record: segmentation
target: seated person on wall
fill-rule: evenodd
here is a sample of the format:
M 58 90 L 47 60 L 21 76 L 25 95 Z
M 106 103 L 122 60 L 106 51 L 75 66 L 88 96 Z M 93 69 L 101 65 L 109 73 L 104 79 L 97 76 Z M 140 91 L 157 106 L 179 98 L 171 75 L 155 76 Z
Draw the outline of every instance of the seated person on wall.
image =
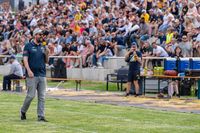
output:
M 113 50 L 110 45 L 111 45 L 111 42 L 102 40 L 98 42 L 96 42 L 94 52 L 96 53 L 94 53 L 92 58 L 93 66 L 95 66 L 94 69 L 97 65 L 99 68 L 103 68 L 103 64 L 105 59 L 107 58 L 105 57 L 109 57 L 113 56 L 113 52 L 112 52 Z
M 155 43 L 157 42 L 153 42 L 152 44 L 153 50 L 153 56 L 156 57 L 168 57 L 169 56 L 165 49 L 157 44 Z M 161 65 L 161 60 L 159 59 L 153 59 L 152 61 L 153 67 L 160 67 Z
M 9 60 L 9 61 L 11 65 L 11 69 L 8 75 L 4 76 L 3 79 L 3 91 L 8 91 L 6 90 L 10 91 L 11 89 L 11 80 L 14 79 L 20 79 L 24 78 L 23 75 L 23 70 L 21 65 L 16 59 L 14 55 L 11 55 L 10 59 Z
M 87 59 L 93 54 L 94 50 L 94 46 L 92 45 L 90 40 L 85 40 L 84 48 L 82 54 L 81 52 L 83 67 L 87 67 L 89 63 L 88 61 L 87 63 Z
M 113 56 L 119 56 L 121 51 L 124 49 L 126 49 L 125 39 L 123 35 L 121 33 L 117 33 L 119 34 L 115 35 L 114 39 L 113 37 L 114 43 L 113 42 L 112 46 L 114 50 L 115 55 Z
M 113 55 L 113 51 L 112 53 L 113 50 L 110 45 L 112 43 L 108 41 L 104 41 L 103 45 L 105 46 L 102 52 L 101 52 L 97 55 L 96 55 L 98 62 L 97 63 L 99 68 L 103 68 L 103 64 L 106 58 L 108 57 L 112 57 Z

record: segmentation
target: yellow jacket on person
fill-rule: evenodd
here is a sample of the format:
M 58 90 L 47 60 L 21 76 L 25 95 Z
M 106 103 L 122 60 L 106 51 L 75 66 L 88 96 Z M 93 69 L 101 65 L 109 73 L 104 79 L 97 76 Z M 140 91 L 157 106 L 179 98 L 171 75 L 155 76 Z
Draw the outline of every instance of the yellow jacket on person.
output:
M 82 14 L 80 13 L 75 14 L 75 18 L 74 16 L 75 21 L 78 21 L 82 19 Z
M 166 44 L 169 44 L 172 40 L 174 33 L 173 32 L 171 33 L 167 33 L 166 38 Z
M 141 16 L 141 18 L 144 18 L 145 23 L 149 23 L 149 19 L 150 17 L 148 13 L 143 13 Z

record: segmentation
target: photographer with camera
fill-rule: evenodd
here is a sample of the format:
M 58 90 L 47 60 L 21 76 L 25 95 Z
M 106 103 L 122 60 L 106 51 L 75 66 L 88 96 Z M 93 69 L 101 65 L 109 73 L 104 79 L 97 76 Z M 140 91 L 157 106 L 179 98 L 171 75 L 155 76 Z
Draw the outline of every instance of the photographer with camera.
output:
M 125 96 L 129 96 L 129 93 L 131 88 L 131 84 L 133 83 L 135 88 L 135 97 L 139 96 L 139 87 L 140 89 L 138 81 L 140 78 L 140 68 L 142 61 L 142 56 L 141 52 L 137 50 L 137 46 L 135 42 L 133 42 L 130 50 L 129 50 L 125 56 L 125 61 L 129 63 L 128 81 L 127 85 L 126 94 Z

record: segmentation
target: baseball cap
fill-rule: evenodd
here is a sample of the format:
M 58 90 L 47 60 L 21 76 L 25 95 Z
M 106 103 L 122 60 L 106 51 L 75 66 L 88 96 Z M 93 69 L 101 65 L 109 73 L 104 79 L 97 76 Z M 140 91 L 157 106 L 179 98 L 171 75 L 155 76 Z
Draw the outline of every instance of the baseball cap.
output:
M 33 32 L 33 36 L 35 36 L 37 34 L 42 33 L 42 30 L 40 28 L 36 28 Z
M 132 42 L 131 44 L 132 46 L 136 46 L 138 45 L 134 42 Z
M 10 58 L 11 59 L 16 59 L 15 55 L 11 55 Z
M 147 11 L 144 9 L 143 8 L 142 13 Z

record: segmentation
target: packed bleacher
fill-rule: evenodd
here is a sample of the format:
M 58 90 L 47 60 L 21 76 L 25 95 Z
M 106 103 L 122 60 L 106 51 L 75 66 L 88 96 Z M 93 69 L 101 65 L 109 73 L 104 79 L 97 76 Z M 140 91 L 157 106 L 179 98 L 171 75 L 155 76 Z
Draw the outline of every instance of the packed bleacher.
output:
M 83 67 L 102 68 L 105 60 L 108 57 L 115 57 L 124 56 L 124 51 L 128 50 L 133 42 L 137 43 L 138 48 L 142 53 L 144 57 L 173 57 L 177 56 L 184 57 L 200 57 L 200 4 L 199 0 L 51 0 L 46 4 L 35 5 L 30 3 L 27 7 L 21 7 L 19 11 L 15 12 L 8 11 L 8 8 L 3 7 L 0 16 L 0 39 L 1 43 L 0 54 L 3 55 L 21 54 L 26 43 L 32 40 L 34 29 L 39 28 L 43 31 L 41 43 L 50 49 L 50 56 L 81 56 L 82 58 Z M 80 61 L 76 59 L 67 58 L 63 60 L 69 68 L 80 66 Z M 149 66 L 149 62 L 147 59 L 142 61 L 144 68 Z M 160 66 L 161 62 L 157 61 L 152 61 L 152 66 Z M 49 58 L 49 67 L 53 66 L 54 62 L 54 58 Z M 2 60 L 2 65 L 7 60 Z

